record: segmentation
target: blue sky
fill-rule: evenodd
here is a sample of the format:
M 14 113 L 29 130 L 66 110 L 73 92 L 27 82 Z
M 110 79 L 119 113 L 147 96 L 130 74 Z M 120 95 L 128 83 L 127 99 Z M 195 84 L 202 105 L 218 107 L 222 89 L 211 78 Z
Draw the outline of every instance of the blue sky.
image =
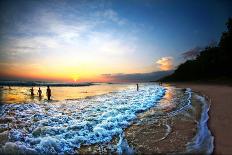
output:
M 181 56 L 181 54 L 197 47 L 204 47 L 213 42 L 218 41 L 222 32 L 226 30 L 225 22 L 232 14 L 232 6 L 230 1 L 208 0 L 160 0 L 140 1 L 136 0 L 118 1 L 105 1 L 51 0 L 46 1 L 26 0 L 20 0 L 18 1 L 1 1 L 0 30 L 0 73 L 7 77 L 12 77 L 38 79 L 78 79 L 81 81 L 86 81 L 94 77 L 99 80 L 102 74 L 115 74 L 122 73 L 126 74 L 139 73 L 146 73 L 156 71 L 173 69 L 180 63 L 184 61 Z

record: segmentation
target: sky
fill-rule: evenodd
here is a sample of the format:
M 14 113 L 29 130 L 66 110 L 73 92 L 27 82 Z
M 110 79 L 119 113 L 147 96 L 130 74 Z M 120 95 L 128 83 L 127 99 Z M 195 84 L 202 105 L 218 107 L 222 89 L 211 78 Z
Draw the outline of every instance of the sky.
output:
M 148 75 L 155 72 L 172 70 L 185 60 L 182 54 L 206 47 L 213 42 L 218 42 L 223 31 L 227 31 L 225 24 L 228 18 L 232 16 L 232 2 L 224 0 L 113 0 L 14 0 L 4 0 L 0 2 L 0 79 L 17 80 L 40 80 L 74 82 L 101 82 L 120 81 L 121 77 L 136 75 Z

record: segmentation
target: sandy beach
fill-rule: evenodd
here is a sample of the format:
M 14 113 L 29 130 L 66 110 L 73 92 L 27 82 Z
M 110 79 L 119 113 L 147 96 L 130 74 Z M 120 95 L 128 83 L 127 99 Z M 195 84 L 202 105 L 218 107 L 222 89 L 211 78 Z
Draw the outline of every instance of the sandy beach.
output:
M 209 127 L 215 139 L 214 142 L 214 154 L 231 154 L 232 150 L 232 141 L 231 143 L 232 136 L 231 132 L 232 130 L 232 122 L 231 124 L 232 117 L 231 113 L 232 107 L 232 86 L 225 85 L 207 84 L 184 83 L 183 83 L 173 83 L 171 84 L 177 86 L 175 87 L 186 88 L 190 88 L 194 91 L 199 92 L 203 94 L 208 97 L 209 100 L 211 105 L 209 113 L 210 118 L 209 123 Z

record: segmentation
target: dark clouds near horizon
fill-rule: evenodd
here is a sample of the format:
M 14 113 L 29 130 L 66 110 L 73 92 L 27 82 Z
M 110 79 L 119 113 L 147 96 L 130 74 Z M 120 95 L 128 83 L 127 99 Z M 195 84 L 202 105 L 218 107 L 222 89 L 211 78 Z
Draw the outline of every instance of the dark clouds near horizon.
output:
M 168 70 L 170 71 L 160 71 L 147 73 L 143 73 L 127 74 L 120 73 L 118 74 L 102 74 L 103 77 L 104 75 L 104 77 L 112 79 L 112 81 L 119 82 L 129 82 L 127 81 L 134 82 L 146 82 L 155 81 L 161 78 L 169 75 L 173 73 L 174 71 L 172 70 Z

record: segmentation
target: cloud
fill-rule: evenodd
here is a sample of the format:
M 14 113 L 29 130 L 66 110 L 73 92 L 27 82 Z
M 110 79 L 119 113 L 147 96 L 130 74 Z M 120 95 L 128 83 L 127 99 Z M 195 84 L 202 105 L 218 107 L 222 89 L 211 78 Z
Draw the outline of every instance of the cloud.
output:
M 155 81 L 161 78 L 172 74 L 173 72 L 173 70 L 168 70 L 170 71 L 161 71 L 146 73 L 142 73 L 126 74 L 121 73 L 115 74 L 102 74 L 102 76 L 110 81 L 117 82 L 144 82 Z
M 85 73 L 86 72 L 90 72 L 98 75 L 110 71 L 112 73 L 116 73 L 121 71 L 131 73 L 137 70 L 138 61 L 142 44 L 137 43 L 140 39 L 132 26 L 137 26 L 136 25 L 124 17 L 120 16 L 120 13 L 110 7 L 106 7 L 100 8 L 94 5 L 90 5 L 95 8 L 89 8 L 89 3 L 84 7 L 77 5 L 71 5 L 65 6 L 54 3 L 49 5 L 58 5 L 55 7 L 37 7 L 28 13 L 22 16 L 24 20 L 21 23 L 21 18 L 17 18 L 13 21 L 11 21 L 14 26 L 14 29 L 10 29 L 5 33 L 2 43 L 0 47 L 0 58 L 1 62 L 7 62 L 12 63 L 15 61 L 20 62 L 20 65 L 24 65 L 25 62 L 31 62 L 40 64 L 45 71 L 48 68 L 57 68 L 57 73 L 66 68 L 70 71 L 76 71 Z M 60 67 L 51 67 L 53 64 L 62 66 Z M 98 69 L 91 69 L 94 67 Z
M 156 64 L 158 64 L 160 69 L 164 71 L 173 69 L 173 58 L 171 57 L 163 57 L 156 61 Z
M 52 56 L 56 57 L 62 55 L 62 52 L 69 53 L 69 55 L 65 54 L 64 58 L 65 57 L 71 56 L 82 57 L 82 59 L 87 58 L 95 57 L 100 55 L 104 57 L 124 55 L 132 53 L 136 50 L 135 36 L 132 33 L 128 32 L 125 34 L 118 33 L 118 30 L 104 31 L 98 31 L 98 27 L 102 27 L 104 24 L 100 19 L 113 21 L 119 24 L 123 24 L 124 20 L 117 15 L 119 14 L 111 9 L 106 9 L 106 10 L 98 12 L 98 16 L 96 12 L 94 12 L 90 15 L 81 13 L 81 17 L 76 20 L 72 20 L 68 18 L 61 16 L 55 12 L 50 12 L 42 10 L 38 11 L 33 16 L 32 21 L 23 23 L 18 23 L 17 26 L 16 32 L 20 32 L 21 35 L 6 36 L 8 41 L 0 50 L 0 53 L 4 53 L 5 57 L 17 57 L 20 55 L 24 55 L 25 59 L 28 55 L 28 53 L 34 54 L 38 54 L 42 55 L 43 53 L 47 56 Z
M 200 52 L 204 49 L 201 47 L 196 47 L 194 48 L 182 53 L 181 56 L 185 59 L 195 59 L 198 54 L 199 56 Z
M 120 17 L 119 16 L 117 12 L 111 9 L 107 9 L 107 10 L 99 12 L 97 12 L 97 15 L 101 16 L 106 19 L 111 20 L 113 22 L 117 23 L 119 25 L 124 25 L 127 21 L 124 19 Z
M 131 36 L 127 36 L 127 38 L 123 38 L 119 35 L 112 32 L 92 32 L 88 37 L 90 47 L 94 47 L 95 51 L 96 51 L 99 53 L 107 55 L 121 55 L 125 54 L 132 53 L 136 50 L 136 46 L 135 42 L 136 40 L 132 37 Z M 124 43 L 127 42 L 126 44 Z

